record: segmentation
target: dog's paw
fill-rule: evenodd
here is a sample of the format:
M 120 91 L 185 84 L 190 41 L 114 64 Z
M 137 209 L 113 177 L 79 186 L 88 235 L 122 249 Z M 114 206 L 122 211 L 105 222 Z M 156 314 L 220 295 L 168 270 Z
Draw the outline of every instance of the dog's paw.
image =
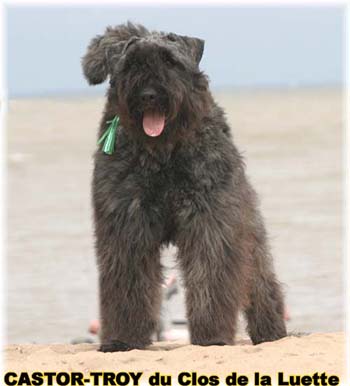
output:
M 108 343 L 102 343 L 100 346 L 99 351 L 102 352 L 106 353 L 109 352 L 123 352 L 131 350 L 135 348 L 121 341 L 116 340 Z
M 275 334 L 260 336 L 255 337 L 251 337 L 251 338 L 253 345 L 262 344 L 260 343 L 272 342 L 281 339 L 285 338 L 288 335 L 285 333 L 281 333 L 279 334 Z

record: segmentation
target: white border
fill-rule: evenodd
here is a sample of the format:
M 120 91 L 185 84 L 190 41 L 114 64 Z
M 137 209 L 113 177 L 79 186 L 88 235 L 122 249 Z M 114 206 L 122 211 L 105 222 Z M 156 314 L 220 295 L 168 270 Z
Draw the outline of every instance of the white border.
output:
M 95 0 L 3 0 L 4 4 L 9 5 L 18 5 L 29 6 L 44 5 L 48 6 L 69 5 L 78 5 L 87 6 L 92 5 L 96 6 L 111 5 L 132 5 L 136 6 L 140 5 L 173 6 L 209 6 L 218 7 L 226 5 L 243 6 L 259 6 L 278 5 L 282 6 L 307 5 L 319 6 L 326 5 L 339 6 L 348 4 L 350 0 L 215 0 L 152 0 L 99 0 L 101 1 Z
M 0 278 L 1 276 L 0 285 L 0 341 L 1 349 L 6 341 L 5 337 L 6 325 L 6 307 L 5 302 L 7 290 L 6 285 L 6 257 L 5 250 L 6 228 L 6 157 L 7 153 L 6 146 L 6 130 L 7 104 L 6 69 L 6 62 L 5 58 L 6 48 L 5 44 L 6 44 L 5 34 L 6 26 L 5 7 L 0 1 L 0 127 L 1 131 L 0 136 Z M 0 374 L 3 374 L 2 349 L 0 355 Z
M 73 6 L 77 5 L 86 6 L 121 5 L 136 6 L 141 5 L 174 6 L 209 6 L 218 7 L 227 5 L 238 6 L 268 6 L 272 5 L 283 6 L 346 6 L 345 16 L 344 71 L 345 82 L 344 99 L 344 121 L 345 125 L 343 151 L 344 177 L 343 193 L 344 205 L 344 219 L 343 248 L 345 269 L 344 274 L 346 316 L 345 320 L 346 326 L 346 370 L 342 384 L 350 384 L 350 255 L 350 233 L 349 229 L 350 207 L 347 200 L 350 196 L 350 154 L 349 150 L 350 142 L 350 126 L 349 122 L 350 112 L 350 24 L 350 5 L 349 0 L 271 0 L 165 0 L 150 1 L 146 0 L 30 0 L 4 0 L 0 5 L 0 126 L 2 131 L 0 135 L 0 275 L 1 279 L 0 294 L 0 344 L 2 348 L 6 341 L 4 332 L 6 326 L 4 314 L 5 308 L 6 278 L 4 274 L 6 270 L 5 248 L 6 230 L 6 157 L 7 152 L 6 145 L 7 141 L 6 130 L 6 117 L 8 105 L 6 77 L 6 6 L 36 6 L 40 5 L 53 6 Z M 0 374 L 3 374 L 2 349 L 0 355 Z
M 348 2 L 345 13 L 345 28 L 344 32 L 345 36 L 344 48 L 344 76 L 345 80 L 344 101 L 344 122 L 345 128 L 343 150 L 344 181 L 343 190 L 344 209 L 343 220 L 344 233 L 343 234 L 343 244 L 344 264 L 345 268 L 344 273 L 345 300 L 344 305 L 346 308 L 345 320 L 346 342 L 346 375 L 344 378 L 344 384 L 350 384 L 350 278 L 350 245 L 350 226 L 349 228 L 350 210 L 349 200 L 350 192 L 350 154 L 349 150 L 350 142 L 350 125 L 349 121 L 350 107 L 350 24 L 350 5 Z

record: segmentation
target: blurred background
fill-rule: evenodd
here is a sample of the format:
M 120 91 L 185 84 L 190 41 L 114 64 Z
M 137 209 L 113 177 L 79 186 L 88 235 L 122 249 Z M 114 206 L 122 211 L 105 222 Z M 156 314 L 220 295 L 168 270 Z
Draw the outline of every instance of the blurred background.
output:
M 225 108 L 236 143 L 246 158 L 248 174 L 260 196 L 262 209 L 270 236 L 277 273 L 284 284 L 288 308 L 288 331 L 293 332 L 339 331 L 344 328 L 344 298 L 342 244 L 342 165 L 344 59 L 344 9 L 336 6 L 192 7 L 164 7 L 151 5 L 146 7 L 108 6 L 91 7 L 55 6 L 7 7 L 7 81 L 9 100 L 7 133 L 8 147 L 8 182 L 7 203 L 8 211 L 7 272 L 7 343 L 32 343 L 69 342 L 79 337 L 97 339 L 87 332 L 90 321 L 98 318 L 97 284 L 90 199 L 90 183 L 92 168 L 92 154 L 96 146 L 96 133 L 104 102 L 103 98 L 108 82 L 100 86 L 88 87 L 81 73 L 80 60 L 90 39 L 103 31 L 107 25 L 116 25 L 130 20 L 144 25 L 150 29 L 169 31 L 202 38 L 207 42 L 200 67 L 209 75 L 215 99 Z M 179 279 L 170 289 L 177 293 L 164 303 L 163 315 L 165 338 L 185 338 L 185 314 L 180 277 L 175 263 L 176 247 L 162 251 L 167 275 Z M 244 337 L 244 324 L 242 320 L 240 334 Z

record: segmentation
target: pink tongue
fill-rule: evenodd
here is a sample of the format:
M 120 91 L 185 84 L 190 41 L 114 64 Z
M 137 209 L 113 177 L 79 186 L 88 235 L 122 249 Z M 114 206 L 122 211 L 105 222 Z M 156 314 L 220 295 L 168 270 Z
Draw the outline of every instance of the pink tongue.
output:
M 143 128 L 145 132 L 148 136 L 155 137 L 159 136 L 162 132 L 164 128 L 165 121 L 165 117 L 164 114 L 158 113 L 145 112 L 143 116 Z

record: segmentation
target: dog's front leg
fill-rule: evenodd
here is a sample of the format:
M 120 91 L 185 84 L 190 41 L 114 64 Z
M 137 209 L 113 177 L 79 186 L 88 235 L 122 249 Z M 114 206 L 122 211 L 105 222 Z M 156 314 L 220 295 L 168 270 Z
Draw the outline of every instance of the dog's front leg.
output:
M 179 248 L 178 258 L 183 272 L 185 285 L 187 313 L 192 344 L 205 345 L 216 345 L 233 344 L 235 335 L 238 312 L 244 297 L 245 270 L 246 266 L 242 252 L 235 242 L 238 235 L 234 234 L 235 230 L 229 210 L 222 210 L 219 214 L 214 208 L 207 212 L 192 213 L 184 218 L 178 237 L 177 243 Z
M 95 216 L 96 244 L 98 260 L 99 277 L 101 332 L 101 345 L 100 350 L 104 352 L 125 351 L 137 348 L 143 348 L 151 343 L 151 335 L 155 330 L 158 323 L 161 294 L 161 272 L 160 255 L 158 242 L 154 239 L 151 227 L 146 213 L 142 212 L 141 207 L 135 208 L 135 202 L 129 202 L 133 206 L 131 215 L 130 208 L 125 212 L 120 208 L 113 213 L 106 216 L 96 208 Z

